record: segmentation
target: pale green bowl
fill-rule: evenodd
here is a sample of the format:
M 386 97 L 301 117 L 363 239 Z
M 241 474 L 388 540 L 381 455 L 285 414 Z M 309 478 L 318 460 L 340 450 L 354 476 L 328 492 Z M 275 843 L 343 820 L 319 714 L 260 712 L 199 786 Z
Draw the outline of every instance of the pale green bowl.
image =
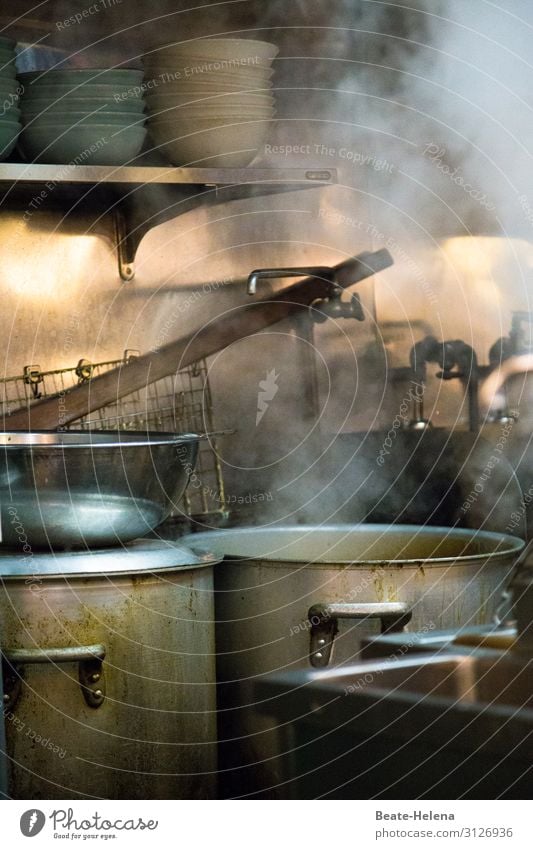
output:
M 55 127 L 63 130 L 69 127 L 85 125 L 112 125 L 119 128 L 133 126 L 142 127 L 146 119 L 145 114 L 117 113 L 100 111 L 92 114 L 85 112 L 57 112 L 52 113 L 46 112 L 33 115 L 24 112 L 22 119 L 24 124 L 33 128 L 42 127 Z
M 32 97 L 21 100 L 21 107 L 23 114 L 30 115 L 45 114 L 49 115 L 79 113 L 89 114 L 98 110 L 103 112 L 135 116 L 141 116 L 145 107 L 145 100 L 126 100 L 118 102 L 108 98 L 81 98 L 75 97 L 63 98 L 56 102 L 52 102 L 47 98 Z
M 31 88 L 44 85 L 64 85 L 71 86 L 88 83 L 124 86 L 140 85 L 143 79 L 144 71 L 133 69 L 119 68 L 117 69 L 73 69 L 25 72 L 20 74 L 19 78 Z
M 117 165 L 127 163 L 137 155 L 142 147 L 146 133 L 146 129 L 139 127 L 129 127 L 125 129 L 119 129 L 114 125 L 86 125 L 82 127 L 40 127 L 36 129 L 29 127 L 21 132 L 19 146 L 24 155 L 31 161 L 57 164 L 70 163 L 75 161 L 79 164 L 94 165 Z
M 113 100 L 115 95 L 125 101 L 142 99 L 143 93 L 138 85 L 109 85 L 90 82 L 50 85 L 43 85 L 36 83 L 29 85 L 22 80 L 25 87 L 23 98 L 40 97 L 38 98 L 47 98 L 52 102 L 62 98 L 71 97 L 109 98 Z
M 20 124 L 17 122 L 0 121 L 0 160 L 6 159 L 10 154 L 14 148 L 20 131 Z

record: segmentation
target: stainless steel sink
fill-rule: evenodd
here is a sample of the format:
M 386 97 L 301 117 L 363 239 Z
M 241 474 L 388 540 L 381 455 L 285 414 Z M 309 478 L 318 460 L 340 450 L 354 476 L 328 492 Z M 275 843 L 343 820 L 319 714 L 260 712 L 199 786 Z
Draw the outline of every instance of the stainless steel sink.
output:
M 376 663 L 366 663 L 316 674 L 310 679 L 315 687 L 323 688 L 347 695 L 366 689 L 387 698 L 397 695 L 410 696 L 418 702 L 422 699 L 433 699 L 477 705 L 484 710 L 488 707 L 501 708 L 509 707 L 514 714 L 516 707 L 529 710 L 533 722 L 533 659 L 528 661 L 512 660 L 499 653 L 486 652 L 466 653 L 460 652 L 456 654 L 412 656 L 404 660 L 381 660 Z
M 509 622 L 503 626 L 487 625 L 479 625 L 471 627 L 408 633 L 402 632 L 375 634 L 362 639 L 360 657 L 361 661 L 377 660 L 394 658 L 401 659 L 412 655 L 446 653 L 463 652 L 465 647 L 483 649 L 495 649 L 504 650 L 515 648 L 518 634 L 516 624 Z
M 284 777 L 289 798 L 480 798 L 529 798 L 533 782 L 533 659 L 492 650 L 466 649 L 388 658 L 317 672 L 305 671 L 267 676 L 257 683 L 254 696 L 262 712 L 274 718 L 279 730 L 277 770 Z

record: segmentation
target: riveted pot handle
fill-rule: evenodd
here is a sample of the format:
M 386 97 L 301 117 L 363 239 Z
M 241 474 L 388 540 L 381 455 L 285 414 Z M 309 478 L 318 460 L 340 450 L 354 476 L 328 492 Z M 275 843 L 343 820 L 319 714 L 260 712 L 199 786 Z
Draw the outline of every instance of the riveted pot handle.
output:
M 381 620 L 381 633 L 388 633 L 402 631 L 411 619 L 412 612 L 406 603 L 400 602 L 366 603 L 338 603 L 314 604 L 308 611 L 308 620 L 310 624 L 310 651 L 309 656 L 310 664 L 315 667 L 323 667 L 328 665 L 331 658 L 334 640 L 338 630 L 338 619 L 359 619 L 376 618 Z
M 2 659 L 4 690 L 4 708 L 10 709 L 14 707 L 20 694 L 22 677 L 21 667 L 33 664 L 51 663 L 55 665 L 61 663 L 78 663 L 78 676 L 82 694 L 87 704 L 93 708 L 99 708 L 105 698 L 105 682 L 103 668 L 103 663 L 106 653 L 106 648 L 101 643 L 85 646 L 17 649 L 9 648 L 2 650 Z
M 3 656 L 12 664 L 24 665 L 49 662 L 51 663 L 82 662 L 98 658 L 101 662 L 105 658 L 106 650 L 104 646 L 100 644 L 93 644 L 95 645 L 53 648 L 5 649 L 2 652 Z

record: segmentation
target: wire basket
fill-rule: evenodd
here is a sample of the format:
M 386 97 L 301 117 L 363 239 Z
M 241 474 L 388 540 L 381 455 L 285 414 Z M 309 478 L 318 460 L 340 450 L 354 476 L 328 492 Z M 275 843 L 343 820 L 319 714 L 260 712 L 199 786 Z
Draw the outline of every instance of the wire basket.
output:
M 69 427 L 86 430 L 104 430 L 188 432 L 202 433 L 215 431 L 212 400 L 205 360 L 201 360 L 171 376 L 155 381 L 144 388 L 71 423 Z M 127 350 L 121 359 L 94 363 L 81 358 L 75 366 L 45 371 L 38 365 L 24 366 L 22 374 L 0 379 L 0 403 L 4 417 L 8 416 L 18 408 L 26 408 L 42 398 L 58 396 L 72 388 L 112 369 L 125 365 L 138 355 L 137 351 Z M 209 517 L 209 522 L 218 523 L 228 517 L 222 472 L 215 437 L 200 441 L 196 467 L 183 499 L 183 505 L 172 514 L 175 519 L 187 517 L 200 521 Z

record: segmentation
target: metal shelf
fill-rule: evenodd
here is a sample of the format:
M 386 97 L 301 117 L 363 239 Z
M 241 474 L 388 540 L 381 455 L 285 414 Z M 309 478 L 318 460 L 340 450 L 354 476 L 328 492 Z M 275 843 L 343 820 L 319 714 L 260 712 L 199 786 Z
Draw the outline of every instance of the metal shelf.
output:
M 199 206 L 211 206 L 230 201 L 334 184 L 338 181 L 336 169 L 284 168 L 197 168 L 152 165 L 108 166 L 1 163 L 0 168 L 0 191 L 4 191 L 1 202 L 27 204 L 31 194 L 40 199 L 40 205 L 49 199 L 70 203 L 69 213 L 78 208 L 91 208 L 96 221 L 112 212 L 114 220 L 114 235 L 117 252 L 119 273 L 124 282 L 134 278 L 136 252 L 144 236 L 152 228 Z
M 336 183 L 336 169 L 282 168 L 205 168 L 158 166 L 94 166 L 11 163 L 0 163 L 0 183 L 39 183 L 54 182 L 68 184 L 83 184 L 100 183 L 142 185 L 149 184 L 168 184 L 216 186 L 257 184 L 258 183 L 298 183 L 309 185 Z

